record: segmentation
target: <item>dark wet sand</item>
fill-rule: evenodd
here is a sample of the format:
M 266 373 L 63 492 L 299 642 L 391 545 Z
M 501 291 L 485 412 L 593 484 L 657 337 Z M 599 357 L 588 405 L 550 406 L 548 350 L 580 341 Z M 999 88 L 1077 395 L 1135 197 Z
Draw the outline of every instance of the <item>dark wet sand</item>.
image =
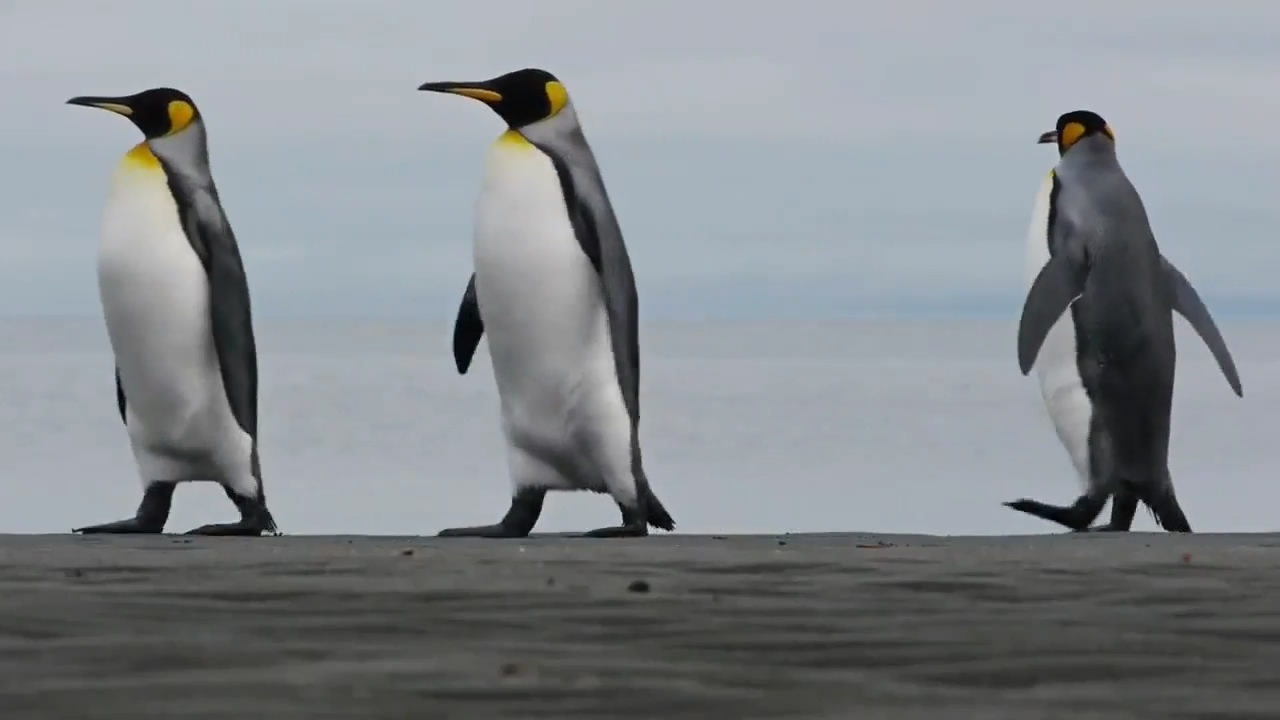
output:
M 0 716 L 5 720 L 119 718 L 308 718 L 699 718 L 927 718 L 931 720 L 1064 718 L 1280 718 L 1280 535 L 1130 535 L 940 538 L 921 536 L 660 537 L 606 541 L 549 537 L 518 541 L 321 537 L 223 539 L 0 536 Z M 648 583 L 648 593 L 628 589 L 635 580 Z

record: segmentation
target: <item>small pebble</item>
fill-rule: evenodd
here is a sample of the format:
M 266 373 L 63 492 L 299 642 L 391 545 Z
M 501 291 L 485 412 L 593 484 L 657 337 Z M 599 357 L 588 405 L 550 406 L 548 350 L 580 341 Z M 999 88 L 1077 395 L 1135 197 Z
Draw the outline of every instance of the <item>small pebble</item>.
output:
M 785 546 L 788 544 L 787 541 L 782 540 L 778 540 L 777 543 L 780 546 Z
M 411 548 L 405 548 L 400 551 L 400 556 L 413 556 L 415 551 Z
M 646 593 L 650 591 L 650 587 L 649 583 L 643 580 L 634 580 L 628 586 L 628 591 L 635 593 Z
M 503 676 L 512 676 L 519 673 L 519 666 L 515 663 L 508 662 L 500 666 L 500 674 Z

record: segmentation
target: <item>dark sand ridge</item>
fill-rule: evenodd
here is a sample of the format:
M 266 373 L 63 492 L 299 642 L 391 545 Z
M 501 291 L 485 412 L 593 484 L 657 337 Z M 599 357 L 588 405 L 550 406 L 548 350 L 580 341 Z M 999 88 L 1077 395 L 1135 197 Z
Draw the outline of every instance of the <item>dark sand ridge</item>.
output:
M 122 718 L 468 718 L 918 718 L 941 719 L 1280 718 L 1280 536 L 1134 534 L 945 539 L 925 536 L 654 537 L 640 540 L 531 539 L 519 542 L 412 538 L 281 537 L 257 539 L 0 536 L 0 716 L 5 720 Z

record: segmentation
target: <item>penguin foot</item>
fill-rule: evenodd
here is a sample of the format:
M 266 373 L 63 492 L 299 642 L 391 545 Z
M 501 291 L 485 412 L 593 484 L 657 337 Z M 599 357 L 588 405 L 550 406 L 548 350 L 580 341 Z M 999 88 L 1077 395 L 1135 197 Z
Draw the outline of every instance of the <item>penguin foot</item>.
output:
M 520 489 L 513 495 L 509 509 L 500 522 L 495 525 L 448 528 L 440 531 L 436 537 L 473 537 L 499 539 L 512 539 L 528 537 L 540 516 L 546 493 L 546 488 L 525 487 Z
M 621 512 L 621 525 L 601 528 L 584 532 L 580 537 L 591 538 L 611 538 L 644 537 L 648 536 L 648 525 L 647 518 L 641 507 L 630 507 L 622 503 L 618 503 L 618 507 Z
M 73 529 L 72 533 L 89 534 L 158 534 L 163 531 L 164 521 L 155 522 L 136 517 L 123 520 Z
M 1057 506 L 1026 498 L 1003 503 L 1007 507 L 1056 523 L 1076 531 L 1086 530 L 1097 516 L 1107 499 L 1104 495 L 1101 505 L 1089 497 L 1083 497 L 1070 507 Z
M 1075 531 L 1073 532 L 1127 532 L 1130 528 L 1118 526 L 1112 522 Z
M 227 523 L 207 524 L 188 531 L 184 535 L 223 536 L 249 536 L 253 537 L 260 536 L 265 533 L 274 534 L 274 528 L 269 526 L 256 519 L 244 519 L 233 523 Z
M 257 537 L 266 534 L 273 535 L 278 533 L 274 518 L 261 499 L 241 498 L 228 491 L 229 496 L 241 510 L 242 517 L 240 521 L 232 523 L 207 524 L 188 531 L 185 535 Z
M 133 518 L 96 525 L 72 529 L 74 533 L 89 534 L 157 534 L 162 533 L 170 513 L 172 497 L 175 489 L 175 483 L 159 481 L 148 484 Z
M 442 529 L 436 537 L 470 537 L 500 539 L 515 539 L 528 537 L 529 532 L 499 523 L 495 525 L 462 527 Z
M 632 523 L 616 526 L 599 528 L 585 532 L 580 536 L 586 538 L 611 538 L 644 537 L 648 536 L 648 530 L 647 523 L 641 521 L 637 523 Z

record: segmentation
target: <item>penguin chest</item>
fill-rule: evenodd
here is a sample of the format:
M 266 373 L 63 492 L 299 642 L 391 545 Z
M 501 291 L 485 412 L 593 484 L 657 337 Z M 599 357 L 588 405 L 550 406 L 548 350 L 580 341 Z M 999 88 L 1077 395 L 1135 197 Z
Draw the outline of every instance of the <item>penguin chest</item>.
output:
M 182 229 L 176 205 L 163 174 L 126 168 L 117 174 L 103 220 L 98 259 L 99 289 L 108 335 L 128 400 L 130 433 L 160 436 L 168 443 L 188 444 L 183 436 L 200 433 L 199 424 L 210 418 L 207 411 L 221 386 L 210 330 L 208 280 L 200 261 Z
M 477 206 L 474 243 L 477 300 L 485 327 L 496 378 L 505 404 L 536 405 L 543 420 L 548 412 L 564 411 L 574 397 L 587 394 L 612 371 L 607 322 L 598 275 L 578 241 L 566 209 L 566 203 L 554 164 L 543 152 L 529 144 L 504 139 L 491 152 L 487 174 Z

